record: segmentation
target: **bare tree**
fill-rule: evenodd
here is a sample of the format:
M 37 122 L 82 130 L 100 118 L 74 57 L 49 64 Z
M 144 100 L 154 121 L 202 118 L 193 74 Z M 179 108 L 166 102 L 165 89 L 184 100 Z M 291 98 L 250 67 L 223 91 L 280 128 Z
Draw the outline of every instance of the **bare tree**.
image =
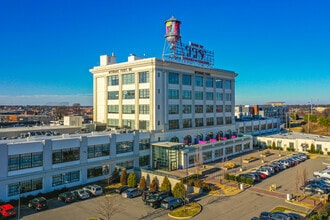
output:
M 198 178 L 198 177 L 200 170 L 201 166 L 203 163 L 203 156 L 200 148 L 199 147 L 197 148 L 196 149 L 194 160 L 194 164 L 196 169 L 197 180 Z
M 296 170 L 295 181 L 296 193 L 298 193 L 299 187 L 305 185 L 305 184 L 307 180 L 307 171 L 305 165 L 304 167 L 300 167 L 297 169 Z
M 115 197 L 111 196 L 105 196 L 100 200 L 97 210 L 96 208 L 97 213 L 103 217 L 104 219 L 105 220 L 110 220 L 113 215 L 120 212 L 119 202 L 118 204 L 115 200 Z

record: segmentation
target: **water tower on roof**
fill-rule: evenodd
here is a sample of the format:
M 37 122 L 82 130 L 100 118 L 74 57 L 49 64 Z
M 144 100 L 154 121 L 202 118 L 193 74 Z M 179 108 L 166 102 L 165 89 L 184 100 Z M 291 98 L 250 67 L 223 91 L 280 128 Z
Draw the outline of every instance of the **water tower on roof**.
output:
M 170 20 L 165 21 L 166 29 L 165 39 L 171 44 L 171 48 L 176 45 L 176 44 L 181 38 L 180 32 L 180 28 L 181 22 L 173 16 L 169 19 Z
M 171 18 L 166 21 L 165 22 L 166 31 L 165 34 L 165 42 L 163 52 L 163 57 L 166 56 L 170 56 L 175 59 L 177 52 L 178 44 L 181 44 L 181 40 L 180 29 L 181 21 L 180 21 L 173 16 Z

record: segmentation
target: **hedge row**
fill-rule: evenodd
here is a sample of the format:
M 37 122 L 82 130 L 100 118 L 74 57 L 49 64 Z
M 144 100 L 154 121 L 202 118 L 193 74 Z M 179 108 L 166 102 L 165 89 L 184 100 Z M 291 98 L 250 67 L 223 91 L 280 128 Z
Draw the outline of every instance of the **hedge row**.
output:
M 238 176 L 229 174 L 225 174 L 224 178 L 227 180 L 235 181 L 241 183 L 245 183 L 251 185 L 253 184 L 254 180 L 252 178 L 248 178 L 244 176 Z

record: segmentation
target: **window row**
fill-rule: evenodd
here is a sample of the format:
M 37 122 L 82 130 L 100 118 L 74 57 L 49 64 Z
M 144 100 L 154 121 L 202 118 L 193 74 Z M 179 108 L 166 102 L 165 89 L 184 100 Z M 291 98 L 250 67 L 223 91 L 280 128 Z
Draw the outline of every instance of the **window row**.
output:
M 219 92 L 205 92 L 205 99 L 204 96 L 204 92 L 202 91 L 196 91 L 195 90 L 194 95 L 192 98 L 192 91 L 190 90 L 182 90 L 181 95 L 182 99 L 187 100 L 191 100 L 194 98 L 196 100 L 210 100 L 223 101 L 223 98 L 224 94 Z M 179 99 L 179 90 L 173 89 L 169 89 L 168 92 L 168 98 L 171 99 Z M 225 100 L 227 101 L 231 101 L 231 93 L 225 93 Z
M 135 99 L 135 90 L 123 90 L 122 93 L 122 99 Z M 142 99 L 148 99 L 150 96 L 150 90 L 148 89 L 140 89 L 139 92 L 139 98 Z M 119 91 L 109 91 L 108 94 L 108 100 L 118 100 L 119 98 Z
M 180 127 L 180 121 L 179 119 L 169 120 L 169 129 L 189 128 L 196 127 L 200 127 L 204 126 L 204 118 L 195 118 L 194 120 L 190 118 L 188 119 L 182 119 L 182 127 Z M 224 118 L 222 117 L 217 117 L 216 116 L 215 121 L 213 117 L 205 118 L 206 126 L 223 125 L 224 123 Z M 225 124 L 232 124 L 232 121 L 231 117 L 225 117 Z M 195 124 L 193 126 L 193 120 Z
M 123 119 L 122 121 L 122 125 L 121 127 L 124 128 L 131 129 L 135 129 L 135 121 L 133 120 L 129 120 Z M 139 125 L 137 129 L 140 130 L 148 130 L 149 128 L 149 121 L 145 120 L 139 120 L 138 122 L 139 124 L 137 125 Z M 108 125 L 109 127 L 118 128 L 120 127 L 119 124 L 119 119 L 108 119 Z M 145 113 L 140 112 L 142 113 L 140 114 L 147 114 L 148 110 L 144 109 L 141 110 Z
M 226 106 L 220 105 L 195 105 L 194 108 L 194 112 L 197 113 L 204 113 L 204 107 L 205 109 L 205 113 L 211 113 L 215 112 L 218 113 L 222 113 L 225 107 L 225 112 L 231 112 L 232 105 L 224 105 Z M 168 108 L 168 114 L 180 114 L 179 105 L 169 105 Z M 192 105 L 182 105 L 182 113 L 185 114 L 191 114 L 192 112 Z
M 52 160 L 53 164 L 63 163 L 65 162 L 76 161 L 80 159 L 80 149 L 78 148 L 67 148 L 69 149 L 54 150 L 52 154 Z
M 96 145 L 88 146 L 87 158 L 94 158 L 99 157 L 106 156 L 110 155 L 110 144 L 98 144 L 100 145 Z
M 14 183 L 8 185 L 8 196 L 12 196 L 21 194 L 27 192 L 29 192 L 42 189 L 43 187 L 43 185 L 42 178 L 35 178 L 37 179 L 27 180 L 23 181 Z
M 192 75 L 184 74 L 180 74 L 172 72 L 168 73 L 168 83 L 171 84 L 180 84 L 180 77 L 182 77 L 182 85 L 187 85 L 191 86 L 192 84 L 193 79 L 194 81 L 194 85 L 198 87 L 203 87 L 205 84 L 205 87 L 212 88 L 221 88 L 225 87 L 225 89 L 231 89 L 232 87 L 232 81 L 230 80 L 224 80 L 217 78 L 207 77 L 195 75 L 194 78 Z
M 43 153 L 41 152 L 37 152 L 35 153 L 30 153 L 14 155 L 10 155 L 8 158 L 8 171 L 12 171 L 17 170 L 30 168 L 35 167 L 43 166 Z
M 135 82 L 135 75 L 134 73 L 131 73 L 127 74 L 123 74 L 122 77 L 122 83 L 123 85 L 128 84 L 134 84 Z M 139 83 L 148 83 L 149 81 L 149 72 L 147 71 L 143 72 L 139 72 L 138 75 L 139 79 Z M 117 75 L 113 75 L 108 77 L 108 85 L 113 86 L 119 85 L 119 76 Z
M 59 174 L 55 175 L 52 176 L 52 184 L 53 188 L 55 186 L 65 185 L 66 184 L 80 181 L 80 171 L 78 170 L 76 171 L 75 171 L 64 173 Z

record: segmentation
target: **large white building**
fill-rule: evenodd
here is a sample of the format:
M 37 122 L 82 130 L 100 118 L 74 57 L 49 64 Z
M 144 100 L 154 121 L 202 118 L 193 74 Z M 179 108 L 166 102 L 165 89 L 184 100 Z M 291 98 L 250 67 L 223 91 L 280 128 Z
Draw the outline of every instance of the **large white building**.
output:
M 113 128 L 126 128 L 136 130 L 145 130 L 153 132 L 155 138 L 150 141 L 165 141 L 173 138 L 180 142 L 191 143 L 196 139 L 215 138 L 218 134 L 222 136 L 236 134 L 234 116 L 235 94 L 235 78 L 237 74 L 231 71 L 209 68 L 152 58 L 142 59 L 133 55 L 129 56 L 127 62 L 116 63 L 116 56 L 100 56 L 100 65 L 90 70 L 94 77 L 94 121 L 104 123 Z

